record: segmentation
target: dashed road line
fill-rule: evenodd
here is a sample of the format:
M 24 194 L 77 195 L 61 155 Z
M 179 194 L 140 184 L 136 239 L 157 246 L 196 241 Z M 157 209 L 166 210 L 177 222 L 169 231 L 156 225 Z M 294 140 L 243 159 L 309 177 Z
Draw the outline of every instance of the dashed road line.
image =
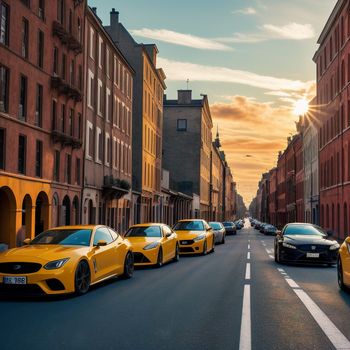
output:
M 250 285 L 245 285 L 244 288 L 243 300 L 242 313 L 241 323 L 240 340 L 239 349 L 242 350 L 251 350 L 251 305 L 250 298 L 251 300 L 250 293 Z
M 249 252 L 247 252 L 247 260 L 250 260 L 250 257 L 251 253 Z
M 246 266 L 246 271 L 245 278 L 246 280 L 250 280 L 251 278 L 251 267 L 250 263 L 247 263 Z

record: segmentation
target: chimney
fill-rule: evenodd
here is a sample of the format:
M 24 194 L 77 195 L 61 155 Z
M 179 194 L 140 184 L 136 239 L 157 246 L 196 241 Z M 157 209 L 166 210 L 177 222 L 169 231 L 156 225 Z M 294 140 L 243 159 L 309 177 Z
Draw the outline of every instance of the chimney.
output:
M 92 7 L 92 10 L 95 15 L 97 15 L 97 7 Z
M 191 104 L 192 98 L 192 90 L 178 90 L 178 104 Z
M 119 23 L 119 12 L 114 9 L 116 8 L 112 8 L 112 11 L 110 13 L 110 26 L 113 32 L 113 29 L 117 27 Z

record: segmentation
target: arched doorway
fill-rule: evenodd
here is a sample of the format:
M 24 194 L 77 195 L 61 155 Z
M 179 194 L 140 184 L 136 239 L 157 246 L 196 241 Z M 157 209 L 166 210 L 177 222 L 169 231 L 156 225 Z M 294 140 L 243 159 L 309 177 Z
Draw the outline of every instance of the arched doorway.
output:
M 18 232 L 17 231 L 16 244 L 18 246 L 22 246 L 23 242 L 23 240 L 27 237 L 31 237 L 32 223 L 32 200 L 29 194 L 27 194 L 24 198 L 22 204 L 22 225 Z
M 35 236 L 39 234 L 45 230 L 48 229 L 49 223 L 49 202 L 47 194 L 44 192 L 40 192 L 36 200 L 35 219 Z
M 11 236 L 15 237 L 16 231 L 16 200 L 13 193 L 10 188 L 6 187 L 2 187 L 0 190 L 0 209 L 1 207 L 0 214 L 0 244 L 6 244 L 7 246 L 11 246 Z
M 96 209 L 95 208 L 93 204 L 93 203 L 92 199 L 89 199 L 88 202 L 88 218 L 87 223 L 90 224 L 95 224 Z
M 72 223 L 73 225 L 77 225 L 79 222 L 79 200 L 77 196 L 75 196 L 73 200 L 73 204 L 72 219 Z
M 60 225 L 59 214 L 59 198 L 57 193 L 54 193 L 52 203 L 52 226 L 55 227 L 56 227 Z
M 70 211 L 71 209 L 71 205 L 69 197 L 66 195 L 63 200 L 62 205 L 62 215 L 63 225 L 67 225 L 66 226 L 71 224 L 71 215 Z

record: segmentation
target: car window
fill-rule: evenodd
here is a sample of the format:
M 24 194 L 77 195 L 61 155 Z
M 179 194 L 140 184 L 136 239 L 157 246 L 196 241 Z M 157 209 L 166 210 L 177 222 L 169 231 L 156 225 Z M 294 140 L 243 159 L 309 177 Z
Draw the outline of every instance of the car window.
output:
M 109 228 L 109 231 L 112 237 L 113 241 L 115 241 L 118 237 L 119 236 L 118 233 L 113 230 L 114 229 Z
M 98 242 L 102 240 L 107 242 L 107 244 L 109 244 L 114 241 L 113 240 L 111 235 L 108 229 L 106 228 L 98 228 L 96 231 L 94 238 L 93 245 L 96 246 Z
M 131 227 L 127 232 L 125 236 L 126 237 L 162 237 L 160 226 L 137 226 L 135 227 Z
M 54 230 L 49 230 L 42 233 L 32 240 L 31 245 L 49 244 L 70 245 L 77 245 L 88 246 L 90 245 L 90 241 L 92 230 L 86 229 L 52 229 Z
M 222 228 L 222 224 L 217 222 L 210 222 L 209 224 L 212 228 L 216 230 L 220 230 Z
M 296 225 L 290 224 L 292 225 L 287 225 L 284 230 L 284 235 L 314 235 L 325 236 L 327 235 L 316 227 L 312 225 Z
M 204 229 L 204 225 L 202 221 L 181 221 L 183 222 L 179 222 L 174 226 L 174 230 L 182 230 L 203 231 Z

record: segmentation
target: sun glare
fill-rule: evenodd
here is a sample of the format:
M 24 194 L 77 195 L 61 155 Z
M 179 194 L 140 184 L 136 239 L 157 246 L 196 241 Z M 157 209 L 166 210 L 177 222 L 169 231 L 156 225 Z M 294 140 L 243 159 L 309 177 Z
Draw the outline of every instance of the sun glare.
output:
M 309 108 L 309 105 L 307 100 L 305 99 L 300 99 L 295 102 L 294 109 L 294 114 L 299 115 L 303 115 L 307 113 Z

